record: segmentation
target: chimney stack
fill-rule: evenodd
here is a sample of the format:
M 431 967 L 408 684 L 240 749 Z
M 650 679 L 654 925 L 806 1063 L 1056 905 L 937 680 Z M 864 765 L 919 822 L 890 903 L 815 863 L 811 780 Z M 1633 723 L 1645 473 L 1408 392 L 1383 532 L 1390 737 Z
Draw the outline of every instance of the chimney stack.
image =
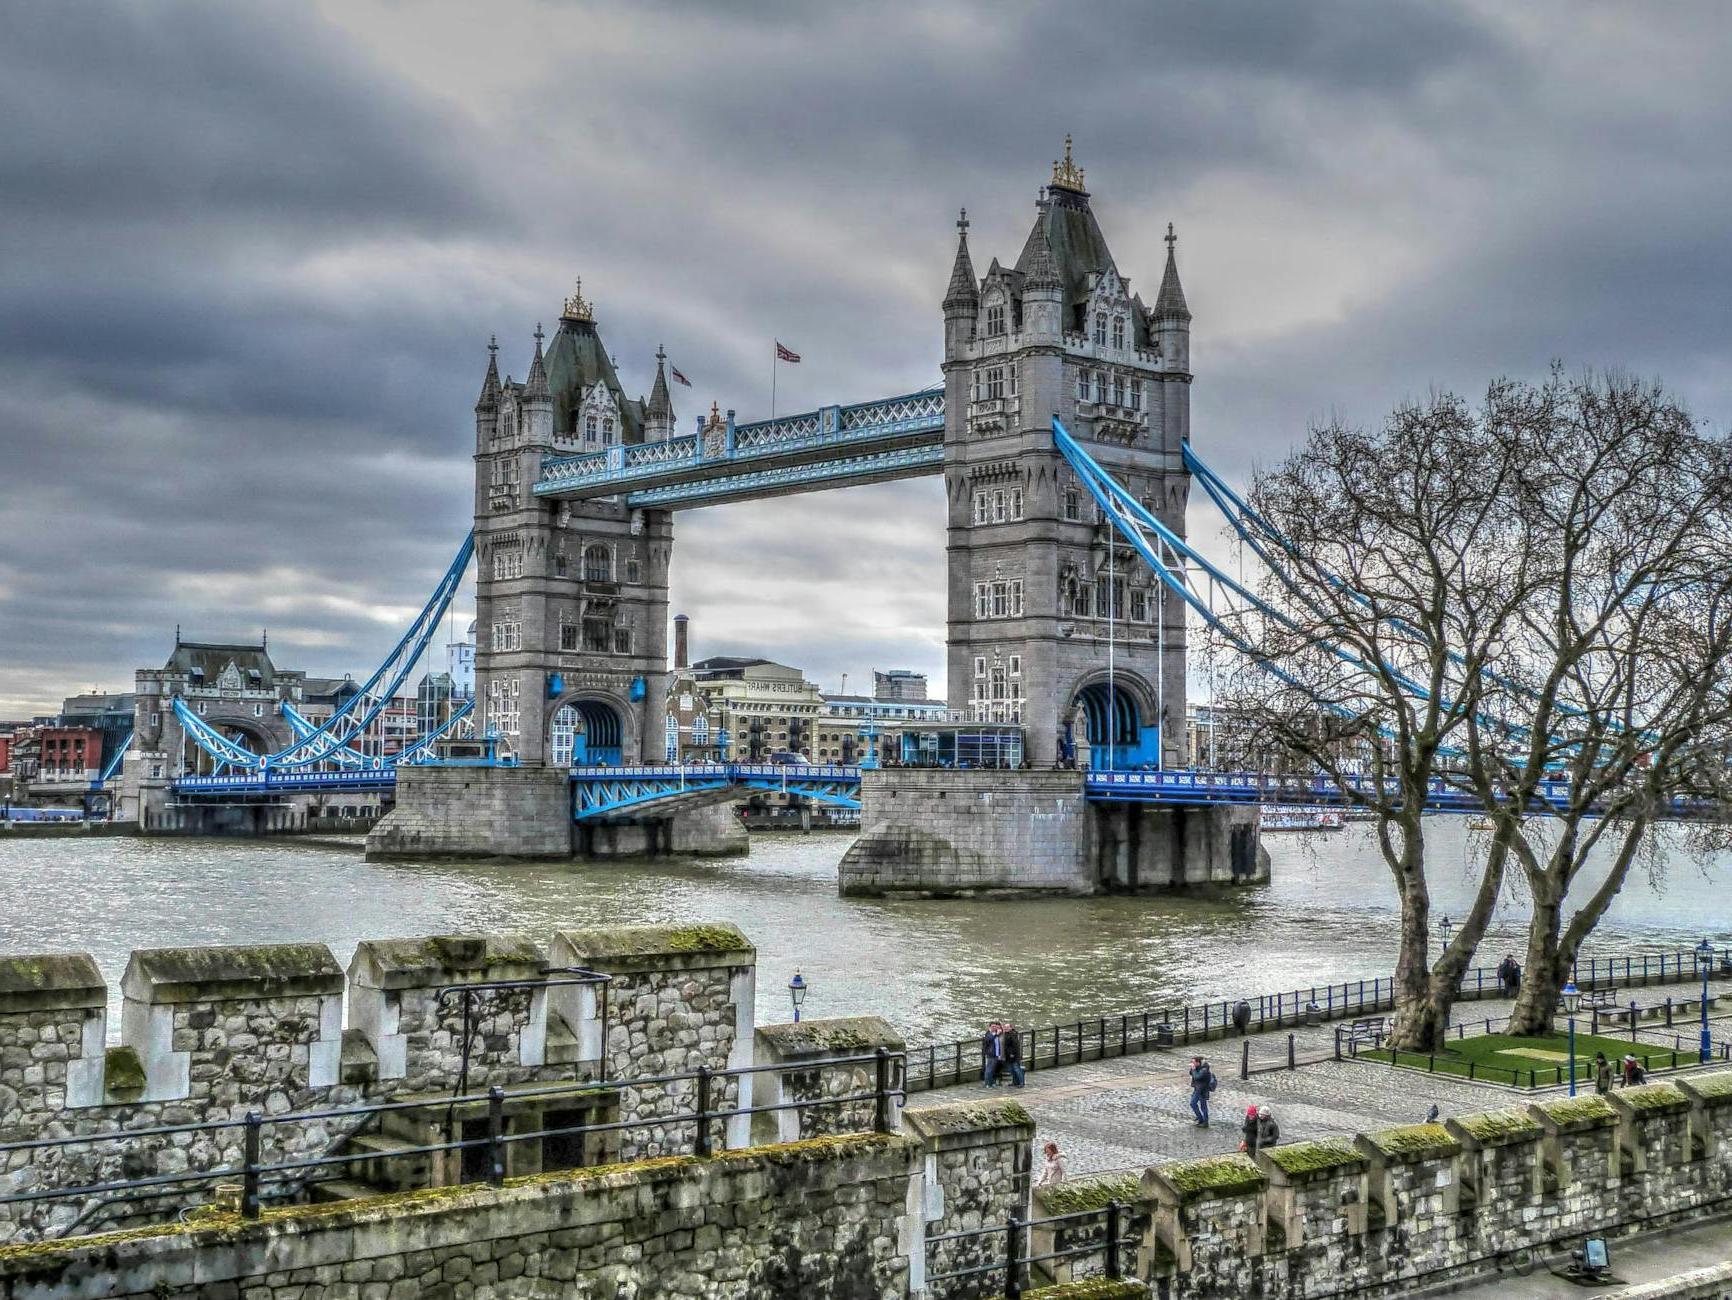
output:
M 688 616 L 679 613 L 674 620 L 674 666 L 676 670 L 689 668 Z

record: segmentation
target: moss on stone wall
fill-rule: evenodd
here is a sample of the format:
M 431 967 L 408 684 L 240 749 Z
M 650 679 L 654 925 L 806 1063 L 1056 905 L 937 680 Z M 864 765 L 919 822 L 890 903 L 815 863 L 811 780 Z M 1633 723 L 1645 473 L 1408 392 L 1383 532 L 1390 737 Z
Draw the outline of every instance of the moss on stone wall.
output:
M 1007 1127 L 1025 1127 L 1032 1131 L 1035 1126 L 1034 1120 L 1020 1103 L 1013 1101 L 978 1101 L 908 1109 L 904 1114 L 919 1132 L 929 1135 L 957 1134 Z
M 1324 1139 L 1268 1148 L 1264 1153 L 1275 1166 L 1291 1178 L 1309 1178 L 1335 1170 L 1365 1165 L 1365 1157 L 1347 1142 L 1336 1139 Z
M 1543 1134 L 1543 1127 L 1523 1110 L 1510 1109 L 1462 1116 L 1450 1121 L 1481 1145 L 1494 1146 L 1504 1145 L 1519 1141 L 1536 1139 Z
M 1690 1076 L 1687 1080 L 1690 1091 L 1705 1102 L 1722 1104 L 1732 1100 L 1732 1072 L 1719 1072 L 1710 1074 Z
M 1620 1104 L 1628 1106 L 1637 1113 L 1652 1114 L 1681 1111 L 1689 1108 L 1689 1100 L 1680 1089 L 1670 1082 L 1662 1082 L 1623 1089 L 1615 1094 Z
M 1061 1215 L 1102 1209 L 1115 1200 L 1126 1205 L 1141 1199 L 1141 1179 L 1133 1174 L 1104 1174 L 1064 1181 L 1056 1185 L 1038 1189 L 1037 1193 L 1048 1214 Z
M 1025 1300 L 1142 1300 L 1150 1294 L 1141 1282 L 1119 1281 L 1103 1278 L 1092 1278 L 1032 1290 L 1024 1293 Z
M 1461 1143 L 1440 1123 L 1426 1123 L 1385 1130 L 1367 1136 L 1366 1140 L 1388 1159 L 1410 1161 L 1447 1158 L 1461 1151 Z
M 145 1089 L 147 1080 L 142 1062 L 136 1049 L 130 1046 L 119 1046 L 106 1049 L 104 1084 L 106 1093 L 124 1100 L 132 1100 Z
M 1616 1109 L 1603 1097 L 1596 1094 L 1571 1098 L 1561 1098 L 1539 1103 L 1536 1107 L 1558 1126 L 1567 1128 L 1603 1126 L 1615 1122 L 1618 1116 Z
M 1213 1196 L 1220 1197 L 1260 1192 L 1268 1181 L 1253 1160 L 1241 1154 L 1231 1154 L 1163 1166 L 1157 1171 L 1185 1202 L 1190 1202 Z
M 743 951 L 752 947 L 741 932 L 732 926 L 720 925 L 695 925 L 669 930 L 667 937 L 667 949 L 674 952 L 720 952 Z

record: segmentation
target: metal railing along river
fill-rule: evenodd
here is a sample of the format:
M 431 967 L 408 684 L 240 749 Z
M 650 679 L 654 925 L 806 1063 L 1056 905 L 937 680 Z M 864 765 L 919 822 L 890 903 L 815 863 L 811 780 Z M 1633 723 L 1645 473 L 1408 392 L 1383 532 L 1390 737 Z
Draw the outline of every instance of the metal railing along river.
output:
M 1233 1011 L 1243 1004 L 1244 1032 L 1254 1033 L 1388 1012 L 1394 1009 L 1394 980 L 1387 977 L 1310 986 L 1286 991 L 1090 1017 L 1017 1031 L 1025 1070 L 1077 1064 L 1200 1042 L 1240 1032 Z M 1575 983 L 1582 989 L 1700 980 L 1702 970 L 1694 947 L 1579 959 L 1574 968 Z M 923 1091 L 979 1080 L 983 1064 L 981 1037 L 908 1047 L 908 1091 Z M 1510 996 L 1492 966 L 1465 970 L 1457 995 L 1467 1001 Z M 1710 973 L 1715 980 L 1732 978 L 1732 946 L 1718 948 Z

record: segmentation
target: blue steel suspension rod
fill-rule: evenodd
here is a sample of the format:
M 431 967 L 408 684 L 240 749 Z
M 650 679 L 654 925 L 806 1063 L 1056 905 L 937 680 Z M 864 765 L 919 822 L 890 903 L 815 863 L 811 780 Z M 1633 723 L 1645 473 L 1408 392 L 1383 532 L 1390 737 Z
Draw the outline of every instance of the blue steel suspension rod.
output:
M 1186 443 L 1182 450 L 1184 464 L 1200 482 L 1222 516 L 1278 579 L 1297 597 L 1317 612 L 1318 607 L 1243 522 L 1247 520 L 1286 554 L 1303 562 L 1304 557 L 1297 546 L 1247 502 Z M 1497 685 L 1536 700 L 1542 692 L 1506 677 L 1485 664 L 1478 670 Z M 1373 601 L 1338 575 L 1322 569 L 1324 579 L 1363 606 L 1372 609 Z M 1409 635 L 1424 636 L 1423 631 L 1396 615 L 1381 615 L 1391 626 Z M 1565 717 L 1593 717 L 1592 712 L 1554 698 L 1554 705 Z M 1448 661 L 1464 669 L 1468 667 L 1466 657 L 1456 651 L 1444 649 Z M 1502 723 L 1513 732 L 1531 736 L 1531 728 L 1518 724 Z M 1623 730 L 1622 724 L 1609 720 L 1613 730 Z
M 182 697 L 175 696 L 172 703 L 173 712 L 183 728 L 202 749 L 214 759 L 227 765 L 256 767 L 259 756 L 243 746 L 237 744 L 211 726 L 187 705 Z
M 280 704 L 279 711 L 289 726 L 292 734 L 299 741 L 304 741 L 316 733 L 317 727 L 307 719 L 288 700 Z M 362 767 L 367 765 L 366 756 L 348 746 L 339 746 L 330 756 L 330 761 L 336 762 L 339 766 Z
M 134 733 L 129 731 L 117 748 L 116 752 L 102 770 L 97 780 L 96 785 L 105 784 L 118 773 L 134 738 Z
M 394 697 L 405 678 L 420 659 L 456 593 L 474 551 L 474 531 L 469 532 L 437 587 L 397 646 L 348 704 L 310 736 L 262 759 L 263 767 L 302 766 L 319 762 L 354 736 L 363 732 Z M 358 719 L 354 714 L 362 700 L 376 695 Z M 382 692 L 376 689 L 389 672 L 390 682 Z

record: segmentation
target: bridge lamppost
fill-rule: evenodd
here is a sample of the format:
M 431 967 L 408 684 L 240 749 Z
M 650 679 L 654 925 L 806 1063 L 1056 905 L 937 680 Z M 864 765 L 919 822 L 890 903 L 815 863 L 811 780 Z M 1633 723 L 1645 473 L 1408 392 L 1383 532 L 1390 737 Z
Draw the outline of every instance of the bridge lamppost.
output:
M 792 1006 L 794 1023 L 799 1023 L 801 1018 L 801 1008 L 807 994 L 807 985 L 800 972 L 796 970 L 788 985 Z
M 1708 983 L 1714 955 L 1713 944 L 1705 937 L 1695 950 L 1702 979 L 1702 989 L 1700 1007 L 1700 1063 L 1707 1064 L 1711 1058 L 1712 1048 L 1708 1012 Z
M 1569 1095 L 1573 1097 L 1577 1094 L 1575 1041 L 1576 1029 L 1575 1016 L 1580 1004 L 1580 993 L 1572 979 L 1566 983 L 1561 992 L 1561 997 L 1568 1021 L 1569 1089 Z

